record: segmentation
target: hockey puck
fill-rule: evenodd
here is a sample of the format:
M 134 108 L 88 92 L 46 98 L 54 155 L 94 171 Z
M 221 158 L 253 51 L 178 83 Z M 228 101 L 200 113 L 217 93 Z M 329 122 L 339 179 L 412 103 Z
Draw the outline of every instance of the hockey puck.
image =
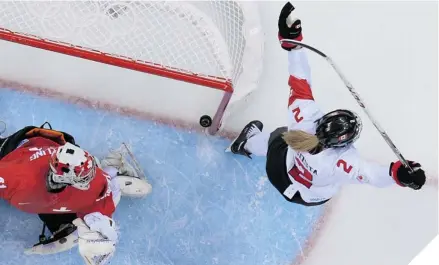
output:
M 201 126 L 207 128 L 205 127 L 210 127 L 212 124 L 212 118 L 208 115 L 205 115 L 201 116 L 201 117 L 199 122 Z

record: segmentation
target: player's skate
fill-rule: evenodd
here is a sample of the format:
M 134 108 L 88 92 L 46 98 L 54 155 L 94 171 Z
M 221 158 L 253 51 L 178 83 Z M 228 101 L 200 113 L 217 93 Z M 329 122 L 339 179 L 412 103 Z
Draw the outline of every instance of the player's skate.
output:
M 124 143 L 119 150 L 115 150 L 109 153 L 105 158 L 100 161 L 100 167 L 104 169 L 107 167 L 112 167 L 117 169 L 117 174 L 114 178 L 119 185 L 121 192 L 123 196 L 136 197 L 142 197 L 148 195 L 152 190 L 152 186 L 148 182 L 145 176 L 135 160 L 133 155 Z M 126 156 L 127 154 L 131 159 L 132 164 L 127 161 Z
M 256 120 L 248 123 L 243 129 L 239 135 L 226 150 L 226 152 L 231 152 L 235 154 L 238 154 L 246 156 L 250 158 L 251 158 L 251 153 L 247 151 L 244 147 L 248 139 L 249 139 L 255 135 L 262 132 L 263 126 L 262 122 Z

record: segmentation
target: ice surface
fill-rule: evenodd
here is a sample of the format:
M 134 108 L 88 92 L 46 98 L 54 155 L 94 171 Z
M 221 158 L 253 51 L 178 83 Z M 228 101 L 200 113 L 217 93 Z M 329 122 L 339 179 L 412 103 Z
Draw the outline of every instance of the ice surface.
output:
M 280 264 L 301 254 L 298 241 L 302 245 L 321 209 L 309 212 L 284 202 L 263 177 L 263 161 L 252 161 L 221 153 L 227 141 L 184 132 L 142 121 L 135 127 L 146 128 L 141 132 L 129 127 L 119 128 L 120 123 L 133 124 L 137 121 L 103 112 L 89 116 L 90 111 L 57 103 L 58 109 L 51 109 L 39 99 L 0 90 L 0 118 L 8 121 L 8 132 L 29 124 L 41 124 L 47 117 L 55 127 L 69 130 L 94 152 L 104 154 L 107 149 L 140 135 L 151 140 L 145 153 L 135 146 L 135 153 L 151 176 L 154 187 L 153 194 L 144 201 L 123 200 L 115 215 L 117 220 L 123 218 L 121 243 L 113 264 L 245 264 L 233 251 L 246 254 L 247 264 L 258 265 L 276 255 Z M 406 157 L 420 161 L 431 176 L 437 178 L 438 161 L 437 114 L 438 82 L 437 43 L 434 38 L 438 32 L 437 2 L 347 1 L 334 2 L 296 1 L 295 5 L 304 25 L 304 41 L 321 49 L 333 58 L 356 88 L 373 114 Z M 333 207 L 308 257 L 301 265 L 332 264 L 342 265 L 407 264 L 437 233 L 437 184 L 416 192 L 396 186 L 387 190 L 350 184 L 332 202 Z M 195 121 L 220 99 L 205 94 L 206 89 L 160 84 L 138 73 L 100 66 L 59 55 L 0 42 L 0 59 L 0 77 L 21 83 L 112 103 L 154 113 L 180 115 L 186 120 Z M 239 130 L 248 120 L 261 119 L 267 131 L 286 124 L 285 106 L 288 95 L 286 53 L 279 48 L 276 23 L 283 1 L 259 1 L 265 46 L 263 62 L 264 66 L 258 89 L 235 112 L 226 123 L 228 131 Z M 314 97 L 324 111 L 345 107 L 356 111 L 363 119 L 363 133 L 356 146 L 366 158 L 385 163 L 394 160 L 395 156 L 329 65 L 310 52 Z M 0 202 L 0 264 L 81 264 L 76 252 L 49 257 L 26 257 L 21 254 L 23 247 L 35 243 L 41 228 L 37 217 L 21 213 Z M 230 212 L 228 222 L 216 220 L 214 213 L 222 214 L 212 203 L 229 209 L 220 195 L 233 196 L 243 209 Z M 194 244 L 193 240 L 216 232 L 216 241 L 195 242 L 204 255 L 196 261 L 194 252 L 182 252 L 183 243 L 175 244 L 176 240 L 183 239 Z M 164 179 L 172 191 L 190 190 L 184 197 L 172 198 L 169 208 L 160 199 Z M 201 200 L 198 209 L 203 209 L 205 215 L 202 220 L 193 209 L 185 215 L 179 207 L 198 195 L 211 203 Z M 186 108 L 179 104 L 179 112 L 167 110 L 173 104 L 163 104 L 162 94 L 170 99 L 184 99 Z M 185 187 L 178 186 L 170 172 L 183 179 L 169 164 L 178 168 L 193 182 L 182 182 Z M 214 194 L 216 185 L 230 184 L 234 187 Z M 165 213 L 160 217 L 150 209 L 155 202 Z M 253 225 L 245 231 L 242 224 L 252 224 L 250 220 L 261 225 L 262 229 Z M 197 166 L 189 172 L 178 161 Z M 136 231 L 140 223 L 149 232 Z M 265 194 L 258 198 L 258 183 Z M 214 180 L 202 175 L 203 170 L 209 172 Z M 157 164 L 148 155 L 168 164 Z M 89 139 L 83 134 L 84 128 L 89 128 Z M 165 149 L 177 149 L 179 157 Z M 131 219 L 123 216 L 123 209 L 131 214 Z M 215 165 L 206 165 L 209 160 L 217 159 Z M 408 16 L 417 23 L 406 23 Z M 106 136 L 108 129 L 112 129 L 113 136 Z M 248 207 L 258 204 L 257 212 Z M 210 157 L 198 158 L 207 152 Z M 275 218 L 277 212 L 284 219 Z M 219 153 L 209 153 L 209 148 Z M 134 221 L 139 216 L 145 220 Z M 236 186 L 232 181 L 236 175 Z M 178 149 L 172 141 L 178 142 Z
M 142 199 L 123 198 L 116 211 L 114 217 L 120 228 L 120 241 L 112 264 L 185 265 L 225 264 L 242 265 L 247 264 L 270 265 L 291 264 L 295 257 L 302 254 L 302 249 L 322 211 L 322 207 L 306 208 L 286 202 L 270 184 L 265 175 L 265 158 L 249 159 L 223 152 L 230 140 L 177 129 L 153 122 L 137 119 L 100 110 L 82 107 L 47 98 L 6 89 L 0 89 L 0 117 L 7 125 L 6 135 L 27 125 L 40 125 L 46 121 L 50 122 L 53 128 L 69 132 L 76 137 L 77 143 L 99 157 L 105 155 L 109 148 L 118 148 L 122 141 L 131 146 L 134 154 L 145 171 L 153 187 L 153 192 L 149 197 Z M 42 225 L 37 216 L 20 212 L 0 200 L 0 265 L 83 264 L 75 248 L 68 252 L 50 256 L 24 256 L 23 249 L 37 242 Z

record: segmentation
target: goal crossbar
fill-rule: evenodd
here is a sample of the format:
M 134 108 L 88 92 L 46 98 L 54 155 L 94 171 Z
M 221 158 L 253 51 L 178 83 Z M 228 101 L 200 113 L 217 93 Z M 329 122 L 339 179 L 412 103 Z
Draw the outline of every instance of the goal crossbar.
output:
M 212 120 L 212 124 L 207 130 L 210 134 L 214 134 L 221 128 L 221 120 L 233 93 L 233 86 L 230 80 L 214 76 L 196 74 L 181 69 L 170 67 L 166 67 L 162 65 L 140 60 L 136 60 L 123 56 L 107 53 L 92 49 L 59 41 L 51 41 L 29 34 L 16 33 L 4 28 L 0 28 L 0 39 L 6 41 L 41 49 L 55 52 L 75 57 L 128 69 L 160 76 L 207 87 L 223 91 L 225 92 Z

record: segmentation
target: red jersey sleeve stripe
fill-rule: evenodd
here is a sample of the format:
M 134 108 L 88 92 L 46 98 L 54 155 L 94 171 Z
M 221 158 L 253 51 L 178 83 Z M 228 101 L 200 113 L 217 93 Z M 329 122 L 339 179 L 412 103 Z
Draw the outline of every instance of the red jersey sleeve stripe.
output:
M 291 75 L 289 79 L 288 83 L 290 87 L 290 96 L 288 106 L 290 106 L 297 99 L 301 99 L 314 100 L 312 93 L 311 88 L 306 79 L 300 79 L 296 77 Z

